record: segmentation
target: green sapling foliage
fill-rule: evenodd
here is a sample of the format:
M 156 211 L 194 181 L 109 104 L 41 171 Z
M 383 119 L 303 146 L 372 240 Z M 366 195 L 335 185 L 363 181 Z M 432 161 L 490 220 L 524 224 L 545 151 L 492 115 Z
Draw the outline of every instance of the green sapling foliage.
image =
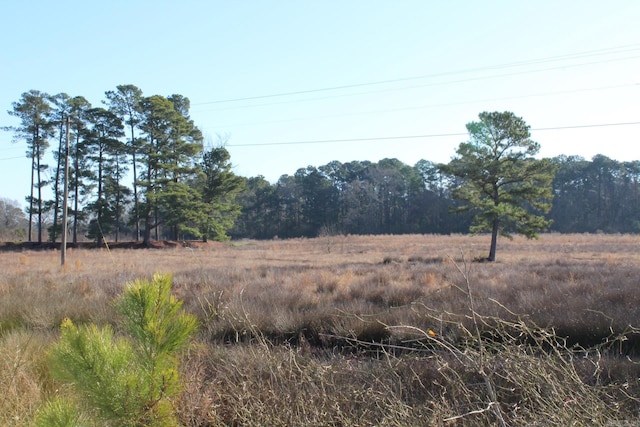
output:
M 89 427 L 92 425 L 83 419 L 83 415 L 77 407 L 69 402 L 60 398 L 55 398 L 46 402 L 42 408 L 38 412 L 34 423 L 34 427 Z
M 118 337 L 110 326 L 99 327 L 93 324 L 77 326 L 68 319 L 64 320 L 61 327 L 62 337 L 50 350 L 50 364 L 53 375 L 58 379 L 71 383 L 76 390 L 80 406 L 108 425 L 129 426 L 177 426 L 172 401 L 181 390 L 179 374 L 179 352 L 187 346 L 197 327 L 197 318 L 182 311 L 182 303 L 171 294 L 171 275 L 155 275 L 152 281 L 140 280 L 129 285 L 123 294 L 116 302 L 116 307 L 123 320 L 123 329 L 128 334 Z M 40 418 L 45 419 L 45 413 Z

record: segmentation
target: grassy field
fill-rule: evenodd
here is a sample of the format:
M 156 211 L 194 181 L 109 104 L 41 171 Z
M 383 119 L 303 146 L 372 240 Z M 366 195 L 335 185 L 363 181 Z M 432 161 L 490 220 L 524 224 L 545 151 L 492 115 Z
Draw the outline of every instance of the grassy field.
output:
M 176 405 L 180 421 L 187 426 L 258 426 L 573 425 L 636 425 L 640 417 L 640 235 L 544 235 L 538 240 L 500 240 L 496 263 L 474 263 L 473 258 L 487 256 L 488 236 L 409 236 L 329 236 L 306 239 L 176 245 L 163 249 L 70 249 L 65 267 L 61 267 L 59 251 L 7 251 L 0 254 L 0 426 L 28 426 L 42 401 L 70 392 L 48 376 L 45 351 L 57 337 L 62 319 L 118 326 L 112 302 L 132 279 L 149 278 L 156 272 L 173 274 L 173 293 L 184 302 L 184 309 L 200 318 L 199 336 L 181 362 L 185 389 Z

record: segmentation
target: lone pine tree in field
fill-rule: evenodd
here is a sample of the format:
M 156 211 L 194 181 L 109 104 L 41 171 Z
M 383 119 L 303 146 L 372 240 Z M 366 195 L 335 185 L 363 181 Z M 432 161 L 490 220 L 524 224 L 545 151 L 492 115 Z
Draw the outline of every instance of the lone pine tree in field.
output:
M 471 122 L 466 125 L 470 138 L 468 142 L 461 143 L 456 151 L 457 155 L 447 165 L 439 165 L 442 171 L 457 178 L 460 183 L 453 189 L 453 196 L 467 203 L 455 211 L 472 211 L 474 215 L 470 232 L 477 233 L 491 230 L 491 243 L 488 261 L 495 261 L 498 233 L 509 238 L 511 232 L 524 235 L 529 238 L 537 238 L 537 232 L 548 227 L 552 223 L 541 214 L 549 212 L 551 207 L 552 191 L 551 185 L 556 168 L 549 159 L 536 160 L 533 156 L 539 152 L 540 145 L 530 139 L 529 126 L 519 117 L 510 112 L 481 112 L 478 122 Z

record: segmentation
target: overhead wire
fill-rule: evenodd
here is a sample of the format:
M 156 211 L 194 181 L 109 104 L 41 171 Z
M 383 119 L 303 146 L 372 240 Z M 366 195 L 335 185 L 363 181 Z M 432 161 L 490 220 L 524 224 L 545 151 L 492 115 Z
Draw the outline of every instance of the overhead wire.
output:
M 244 101 L 285 97 L 289 96 L 332 91 L 354 88 L 457 75 L 469 73 L 505 69 L 594 57 L 608 56 L 640 51 L 640 44 L 626 45 L 534 59 L 482 67 L 405 77 L 391 79 L 293 91 L 192 103 L 192 106 L 230 103 Z M 378 90 L 345 94 L 336 94 L 325 97 L 310 100 L 319 100 L 340 97 L 410 89 L 451 84 L 517 75 L 573 67 L 640 58 L 640 56 L 626 56 L 595 61 L 560 65 L 549 68 L 519 71 L 515 72 L 430 83 L 399 88 L 390 88 Z M 456 136 L 463 136 L 467 133 L 441 133 L 433 134 L 342 139 L 313 140 L 263 143 L 235 144 L 227 144 L 228 147 L 267 146 L 280 145 L 311 144 L 325 143 L 426 138 Z M 262 123 L 257 124 L 277 123 L 286 121 L 307 120 L 339 116 L 369 114 L 438 107 L 442 106 L 466 104 L 478 102 L 486 102 L 486 100 L 419 106 L 412 106 L 364 112 L 345 113 L 336 115 L 307 118 L 298 118 Z M 628 87 L 635 84 L 620 85 L 536 94 L 493 99 L 494 100 L 514 99 L 539 96 L 546 96 L 558 94 Z M 636 125 L 640 122 L 589 124 L 530 129 L 534 131 L 541 131 L 629 125 Z M 248 108 L 286 103 L 306 101 L 299 99 L 262 104 L 230 107 L 228 108 Z M 0 158 L 0 161 L 20 159 L 25 156 Z M 205 112 L 210 110 L 200 110 Z M 245 126 L 250 124 L 240 124 Z
M 474 71 L 491 70 L 518 67 L 528 65 L 580 59 L 590 57 L 633 52 L 640 50 L 640 44 L 635 44 L 611 48 L 601 49 L 510 63 L 472 69 L 438 73 L 428 75 L 409 77 L 323 88 L 230 99 L 192 104 L 199 105 L 224 103 L 252 99 L 259 99 L 281 97 L 297 94 L 336 90 L 340 89 L 383 84 L 401 81 L 422 79 L 431 77 L 466 73 Z M 210 110 L 194 110 L 194 114 L 212 111 L 222 111 L 232 109 L 242 109 L 283 104 L 313 101 L 344 97 L 428 87 L 507 77 L 531 73 L 591 65 L 601 63 L 607 63 L 640 58 L 636 55 L 569 64 L 564 64 L 550 67 L 481 76 L 469 77 L 462 79 L 434 82 L 397 88 L 388 88 L 376 90 L 343 94 L 334 94 L 323 97 L 287 100 L 267 103 L 238 105 Z M 214 123 L 208 127 L 241 127 L 309 120 L 325 119 L 330 118 L 413 110 L 500 100 L 553 95 L 567 93 L 576 93 L 584 91 L 605 90 L 633 86 L 638 84 L 626 84 L 603 87 L 579 89 L 546 93 L 540 93 L 484 100 L 453 102 L 431 105 L 407 106 L 389 109 L 332 114 L 319 116 L 290 118 L 275 120 L 231 124 L 227 125 Z
M 5 161 L 9 160 L 22 159 L 27 157 L 25 156 L 20 156 L 16 157 L 12 157 L 4 158 L 0 158 L 0 161 Z
M 540 72 L 551 71 L 576 67 L 635 59 L 639 59 L 640 55 L 634 56 L 576 64 L 562 65 L 552 67 L 539 69 L 508 73 L 488 75 L 455 80 L 450 80 L 442 82 L 434 82 L 396 88 L 390 88 L 374 90 L 362 92 L 354 92 L 343 94 L 337 94 L 314 98 L 297 99 L 275 102 L 256 104 L 239 105 L 219 108 L 200 110 L 196 109 L 192 112 L 199 113 L 254 108 L 267 106 L 280 105 L 305 102 L 310 102 L 349 97 L 401 91 L 422 88 L 443 86 L 478 81 L 495 79 L 530 74 Z
M 348 96 L 401 90 L 412 88 L 451 84 L 488 79 L 506 77 L 536 72 L 570 68 L 602 63 L 607 63 L 640 58 L 636 55 L 611 58 L 614 54 L 634 52 L 638 50 L 640 45 L 635 44 L 608 49 L 603 49 L 505 64 L 487 67 L 410 77 L 307 90 L 278 93 L 267 95 L 229 99 L 212 102 L 217 104 L 260 99 L 281 97 L 342 89 L 376 85 L 466 73 L 474 71 L 496 70 L 579 59 L 608 56 L 608 58 L 585 62 L 556 65 L 549 67 L 472 77 L 461 79 L 435 82 L 407 87 L 386 89 L 344 94 L 335 94 L 320 98 L 312 98 L 311 100 L 327 99 Z M 431 105 L 409 106 L 399 108 L 345 113 L 311 117 L 295 118 L 263 122 L 257 124 L 266 124 L 349 116 L 367 114 L 373 114 L 429 108 L 510 99 L 516 99 L 603 90 L 625 88 L 637 86 L 637 82 L 627 84 L 588 88 L 496 98 L 489 100 L 466 101 Z M 467 133 L 439 133 L 433 134 L 394 136 L 377 136 L 365 138 L 284 141 L 260 143 L 234 144 L 228 144 L 227 147 L 246 147 L 353 142 L 428 138 L 458 136 L 465 136 Z M 531 129 L 533 131 L 543 131 L 610 126 L 635 125 L 639 122 L 616 123 L 594 124 L 551 127 Z M 225 107 L 219 110 L 264 106 L 306 101 L 311 99 L 297 99 L 275 102 Z M 231 126 L 243 126 L 256 125 L 255 123 L 245 123 Z M 202 105 L 207 103 L 193 104 Z
M 419 88 L 443 86 L 482 80 L 487 80 L 534 73 L 539 72 L 570 68 L 586 65 L 592 65 L 602 63 L 619 61 L 640 58 L 640 55 L 631 57 L 619 58 L 612 60 L 602 61 L 560 66 L 556 67 L 511 73 L 477 77 L 459 80 L 455 80 L 408 86 L 375 90 L 363 92 L 355 92 L 343 94 L 337 94 L 321 97 L 289 100 L 256 104 L 250 104 L 230 106 L 221 108 L 207 109 L 202 110 L 196 108 L 191 112 L 198 113 L 224 111 L 254 108 L 305 102 L 323 101 L 324 100 L 375 94 L 401 91 Z
M 229 128 L 230 127 L 241 127 L 300 121 L 335 118 L 364 115 L 416 110 L 425 109 L 489 102 L 550 96 L 566 94 L 571 94 L 594 91 L 616 89 L 626 88 L 640 86 L 636 83 L 629 83 L 617 85 L 594 87 L 551 92 L 546 92 L 495 98 L 481 99 L 468 101 L 452 102 L 414 106 L 401 107 L 388 109 L 374 110 L 334 114 L 318 116 L 292 118 L 286 119 L 255 122 L 239 123 L 226 125 L 222 124 L 214 124 L 213 126 Z
M 536 128 L 530 130 L 537 131 L 559 130 L 572 129 L 586 128 L 603 127 L 622 126 L 635 125 L 639 125 L 640 122 L 622 122 L 620 123 L 593 124 L 584 125 L 562 126 L 551 127 L 545 128 Z
M 226 147 L 246 147 L 265 146 L 288 145 L 295 145 L 310 144 L 356 142 L 388 140 L 413 139 L 423 139 L 440 137 L 463 136 L 469 135 L 466 133 L 438 133 L 436 134 L 406 135 L 402 136 L 367 137 L 361 138 L 334 139 L 299 141 L 278 142 L 264 143 L 232 144 L 227 144 Z M 640 121 L 638 122 L 608 123 L 602 124 L 573 125 L 569 126 L 562 126 L 539 128 L 531 128 L 530 131 L 541 131 L 560 130 L 586 128 L 619 126 L 636 125 L 640 125 Z
M 321 144 L 330 143 L 361 142 L 372 141 L 395 140 L 420 139 L 428 139 L 442 137 L 465 136 L 469 133 L 451 132 L 453 133 L 440 133 L 413 135 L 399 135 L 385 136 L 336 139 L 310 140 L 277 142 L 237 144 L 226 144 L 225 147 L 263 147 L 270 146 L 293 145 Z M 640 125 L 640 121 L 636 122 L 605 123 L 577 125 L 548 127 L 531 128 L 530 131 L 545 131 L 605 127 Z M 0 158 L 0 161 L 12 160 L 25 158 L 25 156 Z
M 465 136 L 469 133 L 453 132 L 450 133 L 441 133 L 410 135 L 398 135 L 384 136 L 335 139 L 310 140 L 278 142 L 258 143 L 236 144 L 226 144 L 225 147 L 258 147 L 267 146 L 290 145 L 320 144 L 329 143 L 359 142 L 372 141 L 395 140 L 418 139 L 428 139 L 442 137 Z M 565 126 L 545 127 L 531 128 L 530 131 L 545 131 L 603 127 L 640 125 L 640 121 L 636 122 L 604 123 Z M 0 158 L 0 161 L 26 158 L 23 156 L 18 157 Z
M 264 99 L 331 91 L 401 82 L 470 73 L 475 73 L 483 71 L 511 68 L 576 59 L 640 51 L 640 44 L 628 45 L 569 54 L 536 59 L 461 70 L 457 70 L 421 75 L 375 81 L 308 89 L 267 94 L 207 101 L 192 103 L 192 106 L 230 103 L 244 101 Z M 557 67 L 525 71 L 516 73 L 502 74 L 497 76 L 481 77 L 486 78 L 502 77 L 513 75 L 572 67 L 639 58 L 637 56 L 616 58 L 577 64 L 570 64 Z M 479 78 L 474 78 L 441 83 L 433 83 L 429 85 L 457 83 L 467 81 L 472 81 Z M 354 96 L 345 94 L 336 96 Z M 408 87 L 424 87 L 424 85 Z

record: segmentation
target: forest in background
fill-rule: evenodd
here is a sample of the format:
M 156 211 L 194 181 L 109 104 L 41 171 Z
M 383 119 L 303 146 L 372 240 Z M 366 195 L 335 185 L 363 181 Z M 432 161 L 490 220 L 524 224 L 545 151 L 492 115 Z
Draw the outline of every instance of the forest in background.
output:
M 73 242 L 93 240 L 99 243 L 103 240 L 173 240 L 246 238 L 261 239 L 303 237 L 338 234 L 447 234 L 468 232 L 473 212 L 451 214 L 460 202 L 453 197 L 453 191 L 461 182 L 444 171 L 443 166 L 427 160 L 421 160 L 412 166 L 393 158 L 372 161 L 330 162 L 325 165 L 301 167 L 292 175 L 284 174 L 274 184 L 261 176 L 243 177 L 234 174 L 231 158 L 223 143 L 206 148 L 200 130 L 189 116 L 190 100 L 182 95 L 145 97 L 137 86 L 123 85 L 105 93 L 104 107 L 94 107 L 82 96 L 72 97 L 64 93 L 53 96 L 34 90 L 24 93 L 8 113 L 20 119 L 20 125 L 4 129 L 13 132 L 15 141 L 27 145 L 27 156 L 32 162 L 32 178 L 25 215 L 16 201 L 0 200 L 0 235 L 3 239 L 54 242 L 60 239 L 65 175 L 69 182 L 69 226 Z M 590 160 L 575 156 L 561 156 L 551 159 L 556 167 L 551 211 L 544 216 L 554 221 L 548 231 L 566 233 L 640 233 L 640 161 L 618 161 L 598 154 Z M 45 164 L 45 154 L 53 153 L 54 165 Z M 69 160 L 68 174 L 64 168 L 66 156 Z
M 247 178 L 247 188 L 238 198 L 242 211 L 231 232 L 231 236 L 261 239 L 277 236 L 284 238 L 303 236 L 312 237 L 324 234 L 397 234 L 413 233 L 436 234 L 467 233 L 472 219 L 469 213 L 453 214 L 449 211 L 459 203 L 452 197 L 452 190 L 456 185 L 455 179 L 442 173 L 439 165 L 423 159 L 412 167 L 396 159 L 384 159 L 378 162 L 357 161 L 342 163 L 335 161 L 319 167 L 311 166 L 297 170 L 294 175 L 284 175 L 273 185 L 261 177 Z M 564 233 L 637 233 L 640 229 L 640 161 L 620 162 L 598 154 L 591 161 L 575 156 L 560 156 L 552 159 L 557 168 L 553 184 L 553 205 L 546 217 L 554 221 L 548 231 Z
M 450 209 L 458 203 L 451 197 L 452 179 L 440 173 L 437 164 L 422 160 L 412 167 L 396 159 L 384 159 L 378 162 L 356 161 L 345 163 L 335 161 L 319 167 L 310 166 L 298 169 L 293 175 L 284 175 L 274 184 L 261 177 L 239 177 L 245 182 L 244 189 L 236 196 L 236 202 L 242 209 L 228 235 L 235 239 L 245 238 L 260 239 L 302 237 L 337 234 L 396 234 L 413 233 L 436 234 L 465 233 L 469 230 L 471 214 L 451 214 Z M 553 221 L 549 231 L 564 233 L 638 233 L 640 229 L 640 161 L 622 162 L 599 155 L 590 160 L 575 156 L 562 156 L 552 159 L 558 168 L 553 183 L 553 206 L 547 217 Z M 27 218 L 22 210 L 12 201 L 0 200 L 0 234 L 6 239 L 25 239 Z M 120 235 L 133 240 L 132 227 L 122 220 Z M 161 238 L 171 239 L 169 231 L 160 234 Z

